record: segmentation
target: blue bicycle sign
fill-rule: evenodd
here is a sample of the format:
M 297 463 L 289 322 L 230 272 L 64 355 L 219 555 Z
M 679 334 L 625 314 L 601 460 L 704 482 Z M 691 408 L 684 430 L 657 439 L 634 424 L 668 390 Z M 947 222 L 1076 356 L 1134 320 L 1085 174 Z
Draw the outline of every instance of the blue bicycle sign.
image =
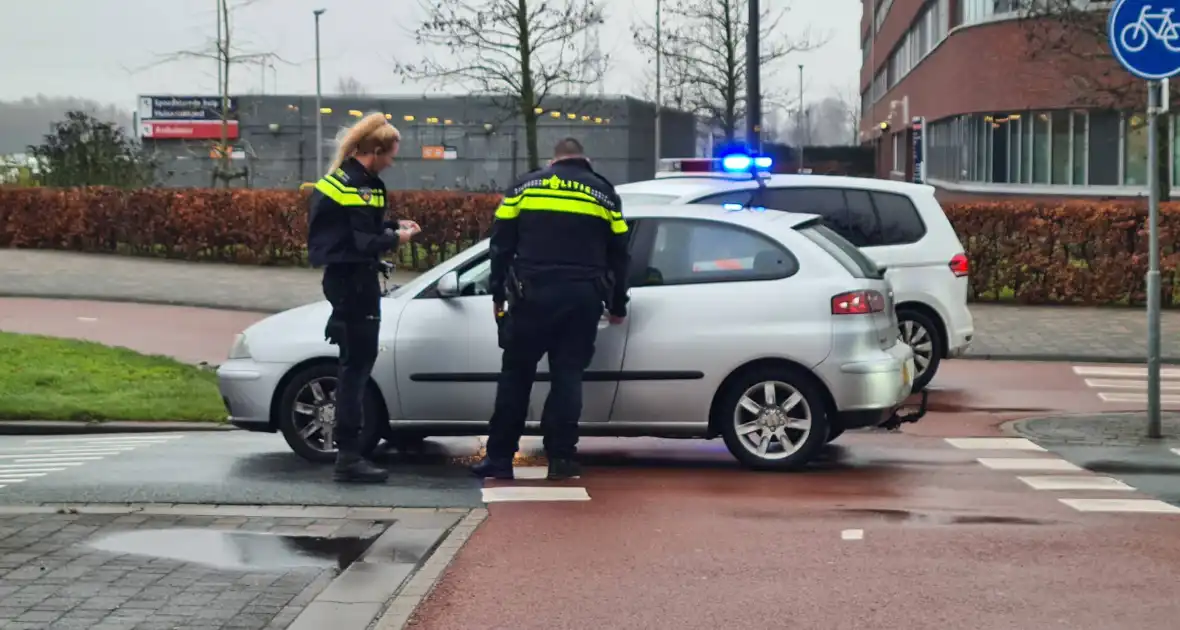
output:
M 1108 22 L 1108 36 L 1111 49 L 1116 59 L 1132 74 L 1145 80 L 1157 80 L 1170 77 L 1180 72 L 1180 21 L 1173 17 L 1180 8 L 1180 0 L 1118 0 L 1111 9 Z

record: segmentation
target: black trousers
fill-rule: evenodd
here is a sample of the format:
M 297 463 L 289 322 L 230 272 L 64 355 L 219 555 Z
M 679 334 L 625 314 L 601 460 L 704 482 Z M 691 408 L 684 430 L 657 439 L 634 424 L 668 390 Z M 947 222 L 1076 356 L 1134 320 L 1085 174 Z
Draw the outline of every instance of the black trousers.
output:
M 489 458 L 502 460 L 511 459 L 517 451 L 527 417 L 532 389 L 540 359 L 548 353 L 550 389 L 541 417 L 546 454 L 553 459 L 573 458 L 578 440 L 577 426 L 582 410 L 582 377 L 593 357 L 599 321 L 603 313 L 602 297 L 593 282 L 561 282 L 532 287 L 525 300 L 515 304 L 505 325 L 510 327 L 505 340 L 494 411 L 490 424 L 487 452 Z
M 341 264 L 326 266 L 322 283 L 324 295 L 334 308 L 324 332 L 327 340 L 340 347 L 339 372 L 336 390 L 336 419 L 335 434 L 339 451 L 345 453 L 356 453 L 359 449 L 359 437 L 365 422 L 374 422 L 378 420 L 364 417 L 364 395 L 378 352 L 381 290 L 376 268 L 367 264 Z

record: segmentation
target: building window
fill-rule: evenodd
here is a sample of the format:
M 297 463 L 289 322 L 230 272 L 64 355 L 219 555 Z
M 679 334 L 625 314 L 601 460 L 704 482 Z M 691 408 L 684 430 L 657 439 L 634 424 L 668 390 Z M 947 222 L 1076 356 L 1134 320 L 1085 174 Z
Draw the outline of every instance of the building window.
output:
M 1137 113 L 1125 115 L 1125 136 L 1124 169 L 1123 184 L 1129 186 L 1142 186 L 1147 184 L 1147 163 L 1148 137 L 1147 118 L 1142 114 Z
M 1021 124 L 1021 120 L 1018 118 L 1008 118 L 1007 126 L 1009 131 L 1009 139 L 1008 143 L 1009 149 L 1008 183 L 1018 183 L 1022 180 L 1020 176 L 1021 170 L 1021 160 L 1020 149 L 1023 140 Z
M 904 158 L 902 150 L 902 141 L 901 143 L 902 134 L 898 133 L 894 133 L 892 136 L 892 171 L 896 173 L 904 173 Z
M 1020 182 L 1026 184 L 1032 183 L 1033 165 L 1034 162 L 1032 153 L 1033 143 L 1033 139 L 1035 132 L 1033 119 L 1021 116 L 1022 126 L 1022 140 L 1019 148 L 1021 164 L 1021 171 Z
M 1053 111 L 1050 123 L 1051 128 L 1052 142 L 1050 151 L 1051 155 L 1051 175 L 1050 184 L 1071 184 L 1070 173 L 1071 153 L 1070 149 L 1071 135 L 1070 125 L 1071 113 L 1067 111 Z
M 1088 112 L 1075 112 L 1071 114 L 1072 122 L 1072 184 L 1077 185 L 1087 185 L 1088 135 Z
M 936 11 L 935 23 L 936 25 L 936 41 L 940 42 L 945 39 L 948 33 L 950 24 L 949 0 L 938 0 L 935 5 Z

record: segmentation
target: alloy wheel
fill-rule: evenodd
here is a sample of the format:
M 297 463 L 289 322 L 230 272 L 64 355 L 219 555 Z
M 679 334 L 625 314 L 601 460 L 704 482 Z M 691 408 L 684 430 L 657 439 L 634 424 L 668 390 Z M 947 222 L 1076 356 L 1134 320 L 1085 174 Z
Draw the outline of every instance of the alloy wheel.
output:
M 934 344 L 930 331 L 920 324 L 912 320 L 902 320 L 899 326 L 899 340 L 912 348 L 917 373 L 915 379 L 926 372 L 933 358 Z
M 811 431 L 812 411 L 806 399 L 798 389 L 787 383 L 779 381 L 764 381 L 749 387 L 740 398 L 733 417 L 736 434 L 743 448 L 762 459 L 771 460 L 783 459 L 794 453 L 803 445 Z
M 326 453 L 335 452 L 336 377 L 320 377 L 310 381 L 301 388 L 296 396 L 292 411 L 292 420 L 300 438 L 312 449 Z

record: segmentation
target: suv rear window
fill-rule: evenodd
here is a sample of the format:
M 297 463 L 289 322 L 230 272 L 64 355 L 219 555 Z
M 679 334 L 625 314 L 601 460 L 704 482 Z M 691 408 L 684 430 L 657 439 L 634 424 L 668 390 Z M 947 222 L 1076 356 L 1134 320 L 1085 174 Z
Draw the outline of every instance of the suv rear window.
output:
M 825 225 L 818 223 L 808 225 L 797 230 L 802 234 L 830 254 L 846 268 L 853 277 L 859 278 L 882 279 L 884 275 L 878 266 L 847 240 Z
M 816 214 L 824 218 L 826 224 L 854 245 L 860 247 L 912 244 L 917 242 L 926 234 L 926 228 L 915 206 L 907 196 L 895 193 L 831 187 L 786 187 L 765 189 L 760 196 L 759 203 L 768 208 L 795 212 Z

